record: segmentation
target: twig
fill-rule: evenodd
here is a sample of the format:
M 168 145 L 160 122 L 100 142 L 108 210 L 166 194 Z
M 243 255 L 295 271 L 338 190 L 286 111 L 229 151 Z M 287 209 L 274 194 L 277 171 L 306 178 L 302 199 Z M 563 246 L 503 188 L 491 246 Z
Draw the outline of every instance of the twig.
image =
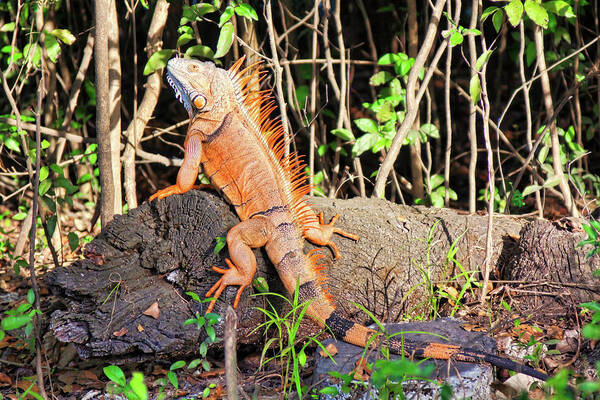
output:
M 231 306 L 228 306 L 226 313 L 225 322 L 224 339 L 225 361 L 226 380 L 227 388 L 227 398 L 233 400 L 239 399 L 238 391 L 237 358 L 237 346 L 236 348 L 237 336 L 236 332 L 237 326 L 237 315 Z
M 476 212 L 477 188 L 476 174 L 478 153 L 477 148 L 476 103 L 475 105 L 473 101 L 469 101 L 469 129 L 468 133 L 470 149 L 469 170 L 468 174 L 469 188 L 469 212 L 472 214 Z M 471 67 L 476 64 L 477 56 L 476 52 L 475 35 L 468 35 L 469 57 Z M 471 17 L 469 27 L 471 29 L 475 29 L 478 20 L 479 12 L 479 4 L 478 0 L 472 0 Z M 476 75 L 476 71 L 471 68 L 471 79 Z
M 134 117 L 127 128 L 125 135 L 127 141 L 123 155 L 123 165 L 124 185 L 126 201 L 130 209 L 137 207 L 136 185 L 135 178 L 135 156 L 143 152 L 139 146 L 144 130 L 155 109 L 161 89 L 161 81 L 162 75 L 160 71 L 156 71 L 148 77 L 143 99 L 137 109 L 135 106 Z M 147 39 L 148 58 L 156 51 L 160 50 L 160 46 L 163 31 L 167 21 L 169 6 L 170 4 L 165 0 L 157 1 L 148 32 Z M 144 152 L 145 156 L 149 154 Z
M 287 105 L 284 100 L 285 98 L 282 86 L 282 68 L 279 62 L 275 33 L 272 16 L 272 11 L 271 0 L 267 0 L 265 6 L 264 15 L 266 20 L 269 34 L 269 42 L 271 49 L 271 58 L 273 65 L 274 77 L 277 94 L 277 100 L 279 104 L 281 122 L 284 131 L 285 149 L 285 156 L 289 154 L 290 149 L 289 149 L 291 140 L 289 132 L 289 123 L 287 113 Z
M 87 138 L 71 133 L 59 131 L 54 129 L 41 126 L 40 129 L 40 133 L 50 136 L 57 137 L 63 137 L 72 142 L 77 143 L 97 143 L 97 140 L 94 138 Z M 0 122 L 6 123 L 12 126 L 16 126 L 18 131 L 23 130 L 34 132 L 37 130 L 35 124 L 20 121 L 20 116 L 16 119 L 0 117 Z M 4 78 L 1 79 L 4 81 Z
M 112 167 L 111 140 L 110 135 L 111 131 L 109 85 L 108 27 L 110 0 L 95 0 L 95 67 L 97 103 L 96 108 L 96 129 L 98 141 L 98 161 L 100 176 L 100 182 L 102 190 L 99 203 L 102 227 L 104 228 L 113 217 L 115 213 L 114 206 L 114 200 L 115 186 L 113 180 Z
M 319 14 L 317 10 L 317 6 L 318 2 L 316 2 L 312 12 L 314 16 L 313 21 L 312 48 L 312 78 L 310 82 L 310 115 L 313 120 L 309 128 L 309 184 L 311 188 L 311 195 L 313 195 L 315 151 L 315 135 L 316 127 L 314 120 L 316 114 L 317 90 L 317 75 L 316 59 L 318 52 L 318 34 Z
M 488 290 L 488 285 L 491 268 L 491 264 L 493 248 L 492 236 L 494 209 L 495 191 L 495 178 L 493 154 L 489 131 L 490 102 L 489 101 L 487 86 L 487 61 L 482 67 L 479 73 L 480 80 L 482 108 L 484 112 L 483 118 L 483 128 L 484 144 L 486 149 L 489 191 L 488 206 L 488 213 L 486 237 L 486 248 L 484 261 L 483 280 L 480 303 L 484 307 L 486 297 Z M 485 38 L 482 34 L 481 40 L 482 54 L 488 50 Z M 473 64 L 471 68 L 475 67 Z
M 532 151 L 532 127 L 531 106 L 529 96 L 529 87 L 531 86 L 525 84 L 526 81 L 524 60 L 525 44 L 524 22 L 522 19 L 519 24 L 520 34 L 519 67 L 519 70 L 523 91 L 526 119 L 526 140 L 530 151 Z M 535 191 L 535 197 L 536 205 L 538 209 L 538 215 L 541 219 L 543 216 L 543 208 L 539 191 Z M 505 213 L 509 210 L 510 200 L 509 200 L 505 209 Z M 513 192 L 516 187 L 515 184 L 513 187 Z M 537 183 L 537 180 L 533 181 Z
M 42 100 L 44 96 L 44 78 L 43 57 L 42 59 L 42 70 L 38 87 L 36 106 L 36 133 L 35 137 L 36 141 L 35 156 L 35 172 L 33 180 L 33 192 L 32 215 L 29 242 L 30 246 L 29 263 L 30 277 L 32 286 L 35 296 L 35 305 L 36 309 L 41 310 L 39 287 L 37 283 L 35 268 L 35 255 L 36 227 L 38 211 L 39 196 L 37 195 L 39 190 L 41 161 L 41 135 L 40 131 L 42 108 Z M 44 386 L 44 378 L 41 361 L 42 361 L 41 351 L 39 319 L 36 316 L 34 320 L 35 329 L 36 368 L 38 387 L 41 396 L 47 400 L 47 397 Z
M 554 119 L 549 122 L 550 137 L 551 141 L 552 163 L 554 171 L 554 175 L 558 177 L 560 189 L 563 195 L 563 203 L 572 216 L 577 217 L 579 214 L 573 200 L 569 185 L 564 175 L 560 154 L 560 144 L 558 132 L 556 126 L 556 122 Z M 550 82 L 545 60 L 542 28 L 537 25 L 534 29 L 535 46 L 538 64 L 540 68 L 541 82 L 545 111 L 548 116 L 552 115 L 554 109 L 552 100 Z
M 381 165 L 374 187 L 373 197 L 381 198 L 383 195 L 387 179 L 400 151 L 402 144 L 418 113 L 418 103 L 416 103 L 415 90 L 419 74 L 425 63 L 435 39 L 440 18 L 445 2 L 445 0 L 437 0 L 435 6 L 431 20 L 422 46 L 418 53 L 408 78 L 406 93 L 407 101 L 407 112 L 404 120 L 398 129 L 392 143 L 388 153 Z M 421 86 L 427 86 L 424 82 Z
M 319 64 L 329 64 L 327 63 L 335 64 L 339 64 L 343 62 L 346 64 L 357 65 L 377 65 L 377 61 L 361 60 L 357 60 L 347 59 L 343 61 L 339 59 L 327 59 L 317 58 L 315 59 L 303 59 L 285 60 L 281 60 L 280 63 L 282 65 L 291 65 L 310 64 L 314 63 Z

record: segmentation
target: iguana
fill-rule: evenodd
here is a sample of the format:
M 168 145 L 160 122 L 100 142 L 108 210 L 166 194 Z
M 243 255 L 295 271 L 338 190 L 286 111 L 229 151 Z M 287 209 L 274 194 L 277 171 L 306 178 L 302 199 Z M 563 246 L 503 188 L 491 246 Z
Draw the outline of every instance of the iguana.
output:
M 286 155 L 283 128 L 278 119 L 270 119 L 270 114 L 276 107 L 267 90 L 259 90 L 260 83 L 265 75 L 258 64 L 242 69 L 243 57 L 228 70 L 217 68 L 214 63 L 173 57 L 167 64 L 167 81 L 174 90 L 176 97 L 185 107 L 191 119 L 184 144 L 184 160 L 178 172 L 176 184 L 156 192 L 149 200 L 184 193 L 195 187 L 200 165 L 214 187 L 219 190 L 234 207 L 241 222 L 229 230 L 226 238 L 230 259 L 226 259 L 228 268 L 212 267 L 222 276 L 205 295 L 215 297 L 210 303 L 207 312 L 212 310 L 216 300 L 227 286 L 239 286 L 233 306 L 237 306 L 244 288 L 250 285 L 256 272 L 256 259 L 251 249 L 264 246 L 286 289 L 292 295 L 297 288 L 300 302 L 310 301 L 306 313 L 322 326 L 327 326 L 336 338 L 358 346 L 366 346 L 378 332 L 348 320 L 336 313 L 332 299 L 326 287 L 323 266 L 317 263 L 321 255 L 315 252 L 303 253 L 303 238 L 319 246 L 330 246 L 336 259 L 340 256 L 337 246 L 330 239 L 334 233 L 356 241 L 358 237 L 334 226 L 337 215 L 328 223 L 324 223 L 322 214 L 316 215 L 303 197 L 310 192 L 301 157 L 294 153 Z M 435 343 L 416 343 L 392 338 L 389 343 L 391 352 L 412 356 L 475 362 L 484 362 L 530 375 L 543 380 L 548 378 L 546 374 L 508 359 L 455 345 Z

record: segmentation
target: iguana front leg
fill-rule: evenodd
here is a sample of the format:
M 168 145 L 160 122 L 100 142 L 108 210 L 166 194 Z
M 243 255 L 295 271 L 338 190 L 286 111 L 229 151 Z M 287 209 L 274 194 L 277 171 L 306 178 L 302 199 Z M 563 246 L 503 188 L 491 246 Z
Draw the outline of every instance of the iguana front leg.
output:
M 321 246 L 328 246 L 333 251 L 335 259 L 340 258 L 340 252 L 338 247 L 330 240 L 332 235 L 336 233 L 340 235 L 356 241 L 359 239 L 359 235 L 352 234 L 334 226 L 335 223 L 339 217 L 339 215 L 335 215 L 328 224 L 324 223 L 323 213 L 321 212 L 318 217 L 319 222 L 319 226 L 311 226 L 304 230 L 304 237 L 314 244 Z
M 198 175 L 202 149 L 202 145 L 200 137 L 197 135 L 191 135 L 186 138 L 184 146 L 185 150 L 183 162 L 179 169 L 176 184 L 158 191 L 150 197 L 150 202 L 156 198 L 161 199 L 174 194 L 181 194 L 193 189 L 199 188 L 199 185 L 194 185 Z
M 226 240 L 227 241 L 230 258 L 225 260 L 230 268 L 226 269 L 215 267 L 211 268 L 215 271 L 224 274 L 212 287 L 206 294 L 206 297 L 214 297 L 207 309 L 207 313 L 212 311 L 217 299 L 228 285 L 240 285 L 232 307 L 236 308 L 242 293 L 245 288 L 250 285 L 255 274 L 256 270 L 256 259 L 254 254 L 251 249 L 264 246 L 270 238 L 271 234 L 270 224 L 268 220 L 264 218 L 253 218 L 239 223 L 229 230 Z

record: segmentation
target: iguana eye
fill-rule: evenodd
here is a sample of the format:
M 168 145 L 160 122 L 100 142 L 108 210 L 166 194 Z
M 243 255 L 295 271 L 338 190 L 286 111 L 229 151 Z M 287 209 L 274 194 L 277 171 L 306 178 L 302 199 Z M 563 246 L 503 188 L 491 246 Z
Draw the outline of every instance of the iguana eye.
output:
M 200 94 L 196 94 L 194 98 L 193 99 L 193 103 L 195 107 L 199 110 L 203 109 L 205 106 L 207 101 L 205 97 L 204 96 Z

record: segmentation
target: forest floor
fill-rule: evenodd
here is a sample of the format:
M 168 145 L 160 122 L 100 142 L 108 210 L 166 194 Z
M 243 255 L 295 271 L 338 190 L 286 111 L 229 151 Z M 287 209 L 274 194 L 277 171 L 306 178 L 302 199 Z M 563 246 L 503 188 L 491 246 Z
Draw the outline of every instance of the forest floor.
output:
M 493 335 L 498 342 L 500 352 L 511 357 L 527 357 L 532 365 L 552 373 L 562 366 L 576 369 L 581 355 L 590 349 L 583 349 L 579 334 L 582 322 L 574 309 L 565 309 L 563 315 L 548 315 L 540 311 L 529 320 L 515 319 L 496 296 L 492 296 L 485 313 L 478 306 L 475 298 L 471 303 L 465 302 L 461 318 L 469 322 L 463 327 L 473 330 L 489 328 L 488 311 L 493 310 L 493 315 L 502 315 L 506 323 L 496 326 Z M 60 306 L 58 299 L 51 294 L 44 283 L 44 274 L 54 268 L 53 258 L 46 240 L 39 236 L 43 230 L 39 229 L 35 255 L 36 277 L 41 295 L 43 363 L 46 379 L 46 391 L 50 391 L 49 398 L 62 400 L 115 398 L 105 396 L 108 380 L 102 369 L 111 363 L 103 359 L 81 360 L 72 344 L 67 345 L 57 342 L 48 331 L 48 316 Z M 176 388 L 173 384 L 173 374 L 169 374 L 175 360 L 159 360 L 149 363 L 121 366 L 128 378 L 132 371 L 142 371 L 151 399 L 163 394 L 164 398 L 221 398 L 226 394 L 223 352 L 208 352 L 210 370 L 181 368 L 176 370 Z M 0 398 L 12 399 L 37 398 L 30 392 L 38 392 L 31 335 L 27 338 L 24 328 L 8 332 L 0 342 Z M 0 260 L 0 311 L 4 317 L 18 309 L 27 309 L 28 293 L 32 286 L 27 266 L 15 267 L 12 251 L 19 235 L 24 228 L 23 221 L 13 219 L 17 212 L 3 207 L 0 211 L 0 225 L 4 250 Z M 284 373 L 276 362 L 259 368 L 263 343 L 252 347 L 246 347 L 238 354 L 239 386 L 246 398 L 252 398 L 260 387 L 260 398 L 278 398 L 282 397 Z M 89 209 L 68 217 L 71 222 L 79 219 L 80 223 L 62 224 L 63 249 L 58 258 L 65 267 L 81 256 L 84 241 L 100 232 L 97 227 L 90 231 L 78 230 L 76 226 L 89 226 L 92 214 Z M 302 377 L 309 377 L 314 367 L 314 358 L 319 357 L 317 349 L 312 348 L 308 355 L 306 366 L 302 371 Z M 71 250 L 69 242 L 69 232 L 78 236 L 78 245 Z M 529 393 L 530 398 L 542 398 L 543 394 L 537 389 Z M 498 378 L 505 381 L 509 376 L 507 371 L 498 371 Z M 28 246 L 24 254 L 24 260 L 28 260 Z M 519 349 L 518 355 L 508 348 Z M 71 234 L 71 245 L 75 243 Z M 555 355 L 557 349 L 562 355 Z

